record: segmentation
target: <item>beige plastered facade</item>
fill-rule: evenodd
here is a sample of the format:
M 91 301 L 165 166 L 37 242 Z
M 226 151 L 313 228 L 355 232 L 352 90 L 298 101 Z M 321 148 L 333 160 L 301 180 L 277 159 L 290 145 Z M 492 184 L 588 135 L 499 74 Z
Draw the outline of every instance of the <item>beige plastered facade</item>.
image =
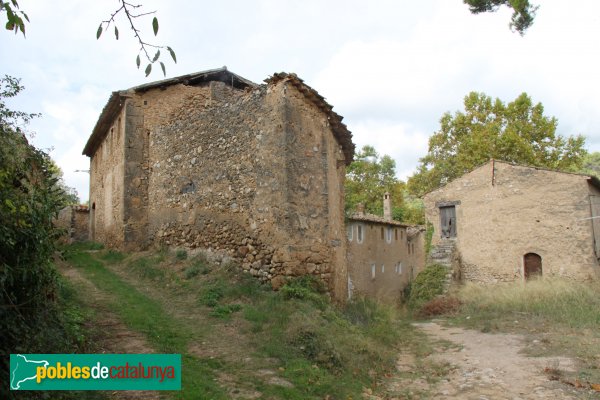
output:
M 524 280 L 524 256 L 529 253 L 535 253 L 541 257 L 543 276 L 557 276 L 580 280 L 597 278 L 599 270 L 597 254 L 594 227 L 599 221 L 592 218 L 592 209 L 598 201 L 600 193 L 597 179 L 583 175 L 559 172 L 491 160 L 491 161 L 436 190 L 424 196 L 427 220 L 433 224 L 434 232 L 432 242 L 433 247 L 443 239 L 440 218 L 440 206 L 455 207 L 457 233 L 455 241 L 458 254 L 460 278 L 467 281 L 490 283 L 505 281 Z

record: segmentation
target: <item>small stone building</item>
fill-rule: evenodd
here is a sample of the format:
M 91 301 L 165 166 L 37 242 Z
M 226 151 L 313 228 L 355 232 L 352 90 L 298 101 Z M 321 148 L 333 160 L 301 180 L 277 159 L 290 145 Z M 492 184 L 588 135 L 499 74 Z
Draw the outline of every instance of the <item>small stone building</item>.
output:
M 88 240 L 89 226 L 89 207 L 84 205 L 72 205 L 64 208 L 59 212 L 58 216 L 54 222 L 57 227 L 62 229 L 65 231 L 65 235 L 61 239 L 69 243 L 86 241 Z
M 345 168 L 353 159 L 354 151 L 351 134 L 326 100 L 294 74 L 278 73 L 265 80 L 265 84 L 256 84 L 222 68 L 154 82 L 112 93 L 83 151 L 90 159 L 90 238 L 110 246 L 133 250 L 155 245 L 198 247 L 220 251 L 238 259 L 244 269 L 277 287 L 289 276 L 312 274 L 324 278 L 338 299 L 345 299 L 347 284 L 343 191 Z
M 465 280 L 488 283 L 521 280 L 540 275 L 566 277 L 578 280 L 584 280 L 597 277 L 600 269 L 598 261 L 600 254 L 600 181 L 595 177 L 512 164 L 495 160 L 491 161 L 425 195 L 426 219 L 435 226 L 432 242 L 433 247 L 454 248 L 454 276 Z
M 388 302 L 396 302 L 402 297 L 404 288 L 424 268 L 424 228 L 419 226 L 411 226 L 393 220 L 391 214 L 391 200 L 387 192 L 384 199 L 384 217 L 365 213 L 364 208 L 360 205 L 355 213 L 347 220 L 346 225 L 348 244 L 348 297 L 360 295 Z

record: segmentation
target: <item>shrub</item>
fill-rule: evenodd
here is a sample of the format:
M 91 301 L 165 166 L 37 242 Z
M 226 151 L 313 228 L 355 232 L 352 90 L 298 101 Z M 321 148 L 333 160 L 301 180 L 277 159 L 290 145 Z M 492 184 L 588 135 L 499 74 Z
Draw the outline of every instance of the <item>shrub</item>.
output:
M 440 297 L 437 297 L 425 303 L 421 306 L 419 311 L 419 315 L 425 317 L 429 317 L 441 315 L 454 314 L 458 312 L 462 303 L 458 298 L 451 296 L 444 296 Z
M 291 299 L 308 300 L 321 307 L 325 305 L 326 301 L 324 294 L 326 293 L 326 287 L 322 280 L 312 276 L 304 276 L 295 278 L 286 283 L 280 290 L 281 293 L 284 299 Z
M 178 249 L 175 254 L 175 259 L 181 261 L 187 259 L 187 257 L 188 255 L 186 250 L 184 249 Z
M 220 285 L 214 285 L 216 286 L 211 286 L 206 289 L 202 294 L 200 298 L 200 303 L 209 307 L 216 307 L 221 299 L 224 297 L 224 288 Z
M 408 305 L 411 310 L 417 310 L 425 303 L 433 299 L 437 296 L 443 294 L 444 286 L 446 280 L 446 276 L 448 272 L 447 268 L 438 264 L 428 265 L 422 272 L 420 272 L 411 285 L 410 296 L 408 301 Z

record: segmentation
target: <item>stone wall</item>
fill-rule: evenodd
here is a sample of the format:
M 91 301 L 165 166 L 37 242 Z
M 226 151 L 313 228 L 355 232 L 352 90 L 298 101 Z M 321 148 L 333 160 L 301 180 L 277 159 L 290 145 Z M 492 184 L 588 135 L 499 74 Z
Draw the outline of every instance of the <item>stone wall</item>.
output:
M 126 115 L 124 108 L 117 116 L 106 133 L 106 137 L 99 146 L 90 161 L 90 212 L 89 237 L 108 246 L 122 246 L 124 238 L 123 214 L 124 206 L 123 202 L 124 196 L 124 152 L 125 146 L 124 135 Z
M 397 302 L 402 298 L 403 290 L 406 286 L 424 267 L 424 231 L 418 227 L 411 227 L 394 222 L 389 223 L 355 219 L 350 219 L 346 224 L 348 245 L 348 284 L 351 297 L 362 295 L 388 302 Z
M 562 276 L 581 280 L 596 277 L 599 269 L 595 254 L 590 214 L 590 189 L 587 176 L 564 173 L 513 165 L 504 162 L 492 161 L 432 192 L 425 196 L 426 218 L 434 225 L 433 246 L 439 242 L 441 236 L 439 202 L 456 202 L 457 248 L 460 254 L 462 279 L 487 283 L 523 279 L 523 256 L 528 253 L 536 253 L 542 257 L 543 276 Z
M 244 270 L 278 288 L 287 277 L 310 274 L 322 277 L 340 299 L 346 296 L 346 246 L 343 221 L 343 187 L 345 157 L 332 131 L 328 117 L 317 105 L 285 78 L 268 85 L 237 89 L 219 81 L 213 81 L 194 86 L 180 84 L 126 93 L 122 111 L 110 132 L 123 128 L 124 135 L 108 134 L 92 159 L 92 201 L 96 202 L 95 223 L 95 239 L 109 245 L 131 249 L 155 245 L 201 247 L 222 252 L 239 260 Z M 117 143 L 122 146 L 120 153 L 112 147 Z M 109 215 L 120 223 L 110 223 Z
M 54 221 L 54 225 L 64 231 L 64 235 L 59 239 L 66 243 L 70 243 L 74 241 L 88 241 L 89 217 L 89 210 L 87 206 L 67 206 L 60 211 L 57 218 Z

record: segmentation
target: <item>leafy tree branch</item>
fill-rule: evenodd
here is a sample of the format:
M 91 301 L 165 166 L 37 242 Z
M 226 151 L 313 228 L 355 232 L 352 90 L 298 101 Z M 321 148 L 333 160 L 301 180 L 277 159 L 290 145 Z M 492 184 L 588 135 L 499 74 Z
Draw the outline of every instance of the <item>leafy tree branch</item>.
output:
M 148 42 L 143 39 L 140 30 L 136 25 L 136 20 L 142 17 L 154 15 L 157 11 L 145 12 L 141 10 L 142 5 L 130 3 L 124 0 L 120 0 L 120 7 L 110 15 L 108 19 L 101 22 L 96 33 L 96 38 L 99 39 L 103 32 L 107 31 L 111 25 L 114 27 L 115 40 L 119 40 L 119 32 L 116 20 L 115 18 L 120 14 L 124 15 L 140 46 L 138 54 L 136 58 L 136 64 L 139 69 L 141 62 L 141 54 L 148 62 L 144 72 L 147 77 L 151 72 L 153 64 L 158 62 L 164 75 L 166 76 L 166 69 L 164 63 L 160 60 L 161 50 L 166 49 L 175 63 L 177 62 L 175 53 L 170 46 L 157 45 Z M 155 15 L 152 20 L 152 29 L 155 37 L 158 34 L 159 24 L 157 17 Z M 151 56 L 152 52 L 155 55 Z
M 525 31 L 533 24 L 536 12 L 539 7 L 534 5 L 530 4 L 529 0 L 463 0 L 463 2 L 469 6 L 470 13 L 477 14 L 487 12 L 494 12 L 498 10 L 500 6 L 504 5 L 513 9 L 513 12 L 509 26 L 521 35 L 524 35 Z

